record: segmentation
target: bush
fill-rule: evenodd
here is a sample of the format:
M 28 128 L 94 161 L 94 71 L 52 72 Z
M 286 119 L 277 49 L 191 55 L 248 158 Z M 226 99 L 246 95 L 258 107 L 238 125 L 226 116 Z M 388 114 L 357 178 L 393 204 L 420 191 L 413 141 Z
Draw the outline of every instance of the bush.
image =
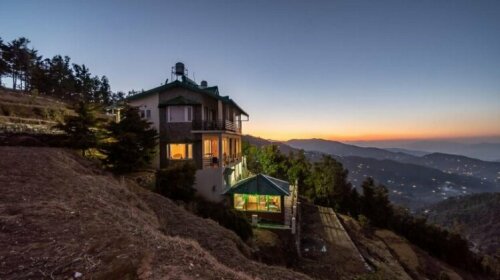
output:
M 165 196 L 174 200 L 181 200 L 187 202 L 192 201 L 196 191 L 193 187 L 195 180 L 196 167 L 190 162 L 185 162 L 170 166 L 167 168 L 157 171 L 156 178 L 156 191 L 164 196 Z
M 358 221 L 361 227 L 365 230 L 369 230 L 370 228 L 370 222 L 366 216 L 362 215 L 358 215 Z
M 201 198 L 199 198 L 197 202 L 197 207 L 196 212 L 198 216 L 205 218 L 209 218 L 217 222 L 222 226 L 234 232 L 243 240 L 247 240 L 254 235 L 253 233 L 251 225 L 243 213 L 239 212 L 236 210 L 228 208 L 221 203 L 215 203 L 207 201 Z

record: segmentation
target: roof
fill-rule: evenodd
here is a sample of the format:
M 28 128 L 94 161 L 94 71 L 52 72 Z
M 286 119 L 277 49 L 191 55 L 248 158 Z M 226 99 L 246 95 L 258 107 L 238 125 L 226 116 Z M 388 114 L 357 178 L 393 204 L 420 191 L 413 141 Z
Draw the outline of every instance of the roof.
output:
M 290 195 L 290 184 L 286 181 L 281 180 L 267 175 L 259 174 L 240 181 L 233 186 L 224 193 L 227 194 L 250 194 L 273 195 L 282 195 L 286 196 Z
M 200 104 L 199 102 L 186 98 L 182 96 L 178 96 L 176 97 L 159 103 L 158 107 L 163 107 L 168 105 L 172 106 L 179 105 L 196 105 Z
M 136 100 L 150 96 L 154 94 L 160 93 L 172 88 L 179 87 L 185 88 L 199 93 L 205 94 L 210 97 L 214 98 L 223 102 L 224 103 L 233 105 L 245 115 L 248 116 L 246 112 L 231 99 L 227 96 L 220 96 L 219 91 L 217 86 L 202 88 L 189 78 L 182 76 L 182 81 L 177 80 L 155 88 L 127 97 L 127 100 Z

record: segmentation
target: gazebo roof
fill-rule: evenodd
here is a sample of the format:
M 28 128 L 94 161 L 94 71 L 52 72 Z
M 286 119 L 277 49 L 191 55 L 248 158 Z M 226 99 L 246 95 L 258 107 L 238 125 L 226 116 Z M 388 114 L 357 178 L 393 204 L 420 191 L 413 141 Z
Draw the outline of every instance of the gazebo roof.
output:
M 263 174 L 259 174 L 240 181 L 233 186 L 224 193 L 227 194 L 250 194 L 273 195 L 282 195 L 286 196 L 290 195 L 290 186 L 289 182 L 285 181 Z

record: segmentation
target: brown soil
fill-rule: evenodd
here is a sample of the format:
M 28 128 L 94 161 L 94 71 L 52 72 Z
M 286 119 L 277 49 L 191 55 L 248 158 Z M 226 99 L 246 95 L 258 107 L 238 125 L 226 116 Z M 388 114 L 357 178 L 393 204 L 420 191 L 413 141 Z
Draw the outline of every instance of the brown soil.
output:
M 197 217 L 184 210 L 165 198 L 141 188 L 131 181 L 124 187 L 117 180 L 96 168 L 88 161 L 67 150 L 51 148 L 0 147 L 0 279 L 69 279 L 77 272 L 83 275 L 81 279 L 195 279 L 305 279 L 309 277 L 282 267 L 270 266 L 251 260 L 249 247 L 232 232 L 221 227 L 214 221 Z

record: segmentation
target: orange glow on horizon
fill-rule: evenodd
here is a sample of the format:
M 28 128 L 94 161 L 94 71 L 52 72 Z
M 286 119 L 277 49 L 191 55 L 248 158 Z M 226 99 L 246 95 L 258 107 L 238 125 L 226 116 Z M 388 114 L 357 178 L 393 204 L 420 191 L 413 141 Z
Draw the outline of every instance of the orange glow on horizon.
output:
M 487 137 L 500 137 L 500 135 L 490 134 L 468 134 L 464 133 L 460 134 L 446 134 L 434 133 L 420 134 L 402 133 L 372 134 L 331 134 L 302 132 L 304 133 L 294 132 L 258 130 L 253 130 L 243 132 L 247 134 L 265 139 L 268 139 L 280 141 L 284 141 L 292 139 L 310 139 L 315 138 L 336 141 L 393 141 L 416 140 L 438 140 Z

